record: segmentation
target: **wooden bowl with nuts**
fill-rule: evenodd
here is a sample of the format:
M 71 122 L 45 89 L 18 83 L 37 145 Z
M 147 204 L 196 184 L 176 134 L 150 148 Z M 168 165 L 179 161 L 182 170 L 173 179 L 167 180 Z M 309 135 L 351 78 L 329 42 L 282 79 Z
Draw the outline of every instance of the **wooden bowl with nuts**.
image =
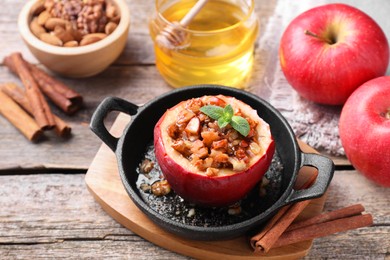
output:
M 93 76 L 101 72 L 116 60 L 123 50 L 127 41 L 130 22 L 130 14 L 125 0 L 64 0 L 60 1 L 52 0 L 31 0 L 25 4 L 19 15 L 18 22 L 19 31 L 24 41 L 32 53 L 41 63 L 54 72 L 64 76 L 77 78 Z

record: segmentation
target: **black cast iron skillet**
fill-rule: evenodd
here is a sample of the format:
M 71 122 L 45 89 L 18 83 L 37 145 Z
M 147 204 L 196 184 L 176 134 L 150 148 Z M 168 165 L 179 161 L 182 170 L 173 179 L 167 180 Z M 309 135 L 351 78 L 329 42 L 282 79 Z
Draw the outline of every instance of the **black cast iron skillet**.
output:
M 324 194 L 333 176 L 334 165 L 331 160 L 321 155 L 304 153 L 300 150 L 293 132 L 285 118 L 272 106 L 260 98 L 245 91 L 214 85 L 200 85 L 175 90 L 161 96 L 140 107 L 120 98 L 108 97 L 99 105 L 92 118 L 90 127 L 95 134 L 115 152 L 118 163 L 120 177 L 127 192 L 136 205 L 151 219 L 161 227 L 173 233 L 187 238 L 201 240 L 215 240 L 228 239 L 239 236 L 260 225 L 270 218 L 280 208 L 290 203 L 319 197 Z M 215 227 L 206 227 L 194 226 L 177 222 L 161 215 L 149 207 L 141 197 L 136 185 L 137 176 L 136 169 L 142 158 L 142 153 L 153 138 L 153 130 L 156 123 L 166 110 L 184 100 L 205 95 L 217 95 L 219 94 L 236 97 L 258 111 L 259 116 L 269 123 L 271 131 L 276 143 L 276 148 L 284 165 L 281 184 L 281 193 L 279 198 L 275 203 L 258 215 L 245 221 L 230 225 Z M 117 138 L 111 135 L 104 125 L 104 119 L 110 111 L 119 111 L 133 116 L 132 122 L 127 125 L 121 137 Z M 305 190 L 294 190 L 293 186 L 300 168 L 306 165 L 318 168 L 318 177 L 313 186 Z

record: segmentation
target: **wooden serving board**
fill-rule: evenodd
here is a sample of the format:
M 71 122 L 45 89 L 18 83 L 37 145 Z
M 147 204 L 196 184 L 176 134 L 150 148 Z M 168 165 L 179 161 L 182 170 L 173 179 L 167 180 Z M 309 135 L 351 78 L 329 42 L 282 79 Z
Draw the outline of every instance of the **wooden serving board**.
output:
M 185 239 L 170 233 L 164 230 L 155 224 L 143 213 L 138 208 L 129 197 L 123 186 L 119 176 L 116 158 L 113 152 L 104 143 L 97 153 L 86 175 L 85 180 L 89 190 L 96 200 L 108 214 L 121 224 L 135 233 L 147 240 L 157 245 L 172 251 L 195 258 L 208 259 L 279 259 L 296 259 L 307 255 L 312 245 L 312 241 L 307 241 L 270 250 L 267 254 L 254 254 L 249 242 L 249 237 L 242 236 L 235 239 L 222 241 L 196 241 Z M 297 219 L 305 219 L 316 215 L 322 212 L 325 199 L 324 197 L 313 200 L 301 214 Z M 129 115 L 119 114 L 110 131 L 115 136 L 120 136 L 125 126 L 130 120 Z M 304 181 L 310 174 L 316 174 L 315 168 L 305 167 L 300 171 L 298 182 Z M 316 151 L 300 141 L 301 149 L 306 152 L 316 152 Z

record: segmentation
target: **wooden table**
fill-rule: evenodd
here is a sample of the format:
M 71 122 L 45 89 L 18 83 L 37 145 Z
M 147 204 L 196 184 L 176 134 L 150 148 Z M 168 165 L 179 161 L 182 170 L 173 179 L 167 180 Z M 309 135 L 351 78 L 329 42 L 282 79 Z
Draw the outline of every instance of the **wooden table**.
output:
M 30 143 L 1 116 L 0 119 L 0 259 L 74 258 L 89 258 L 172 259 L 183 259 L 187 258 L 151 244 L 116 222 L 103 211 L 86 189 L 84 178 L 87 170 L 102 142 L 89 130 L 89 120 L 96 107 L 105 96 L 118 96 L 138 104 L 146 102 L 172 89 L 161 78 L 155 67 L 153 46 L 148 34 L 147 21 L 153 10 L 153 0 L 127 0 L 132 18 L 126 49 L 117 61 L 105 71 L 97 76 L 85 79 L 75 79 L 59 78 L 85 96 L 85 108 L 74 116 L 66 116 L 57 111 L 73 127 L 73 135 L 68 139 L 60 139 L 50 135 L 44 140 L 36 144 Z M 390 259 L 390 190 L 378 186 L 367 180 L 350 166 L 344 158 L 334 158 L 337 165 L 335 175 L 328 192 L 325 210 L 331 210 L 357 203 L 362 203 L 368 212 L 373 214 L 375 224 L 371 227 L 347 232 L 315 240 L 313 247 L 306 259 Z M 21 51 L 27 60 L 37 63 L 20 38 L 17 28 L 17 16 L 25 0 L 4 0 L 0 9 L 0 59 L 14 51 Z M 256 53 L 256 72 L 251 82 L 251 90 L 255 89 L 257 94 L 267 98 L 266 84 L 268 67 L 278 66 L 277 55 L 278 44 L 268 45 L 261 44 L 263 35 L 260 33 Z M 388 19 L 390 5 L 387 0 L 371 2 L 361 0 L 357 1 L 340 1 L 354 5 L 365 11 L 379 22 L 390 38 L 390 25 Z M 261 23 L 261 28 L 265 28 L 275 15 L 275 11 L 278 5 L 289 4 L 293 1 L 273 0 L 256 0 L 256 11 Z M 19 80 L 9 72 L 6 67 L 0 65 L 0 82 L 14 81 L 20 84 Z M 302 10 L 313 4 L 306 0 L 294 4 L 302 6 Z M 275 37 L 279 37 L 284 28 L 279 28 Z M 108 120 L 111 124 L 116 115 L 111 115 Z M 322 3 L 334 1 L 323 0 Z

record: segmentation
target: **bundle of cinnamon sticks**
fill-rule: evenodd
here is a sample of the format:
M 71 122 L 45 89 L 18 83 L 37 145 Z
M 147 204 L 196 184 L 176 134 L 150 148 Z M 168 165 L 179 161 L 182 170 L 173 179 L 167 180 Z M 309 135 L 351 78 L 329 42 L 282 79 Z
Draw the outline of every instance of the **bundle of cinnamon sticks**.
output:
M 330 235 L 336 233 L 358 228 L 369 226 L 373 225 L 373 217 L 369 214 L 361 214 L 366 209 L 360 204 L 354 205 L 326 213 L 321 214 L 311 218 L 297 222 L 292 223 L 312 200 L 306 200 L 290 205 L 284 207 L 269 221 L 262 231 L 251 238 L 250 243 L 255 253 L 267 253 L 270 249 L 292 244 Z M 299 188 L 304 189 L 310 187 L 317 177 L 313 175 L 304 182 Z
M 61 82 L 55 79 L 42 70 L 24 60 L 20 53 L 16 52 L 4 58 L 3 63 L 14 73 L 20 78 L 25 88 L 24 90 L 13 83 L 8 83 L 0 84 L 0 113 L 12 123 L 17 128 L 31 141 L 37 141 L 42 135 L 44 130 L 54 129 L 59 136 L 68 136 L 71 131 L 70 126 L 57 116 L 53 114 L 44 96 L 46 96 L 59 108 L 67 114 L 73 114 L 82 107 L 83 99 L 81 95 Z

